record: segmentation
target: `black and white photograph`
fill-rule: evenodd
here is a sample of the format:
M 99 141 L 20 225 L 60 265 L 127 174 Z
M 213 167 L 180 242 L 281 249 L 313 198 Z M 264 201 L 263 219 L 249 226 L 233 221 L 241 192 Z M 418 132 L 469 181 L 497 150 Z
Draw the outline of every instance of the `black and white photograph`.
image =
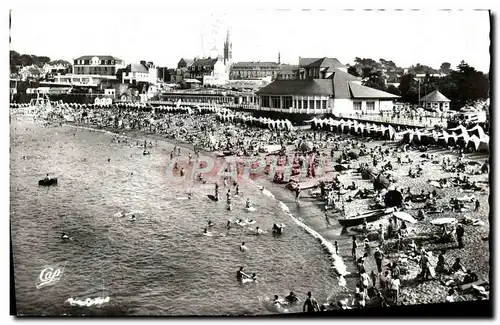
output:
M 9 171 L 11 302 L 11 316 L 237 316 L 296 317 L 422 314 L 415 307 L 462 315 L 491 316 L 490 297 L 493 237 L 490 226 L 492 216 L 490 182 L 492 144 L 490 130 L 492 23 L 495 14 L 488 10 L 302 9 L 207 6 L 153 5 L 108 3 L 45 5 L 41 2 L 9 9 Z

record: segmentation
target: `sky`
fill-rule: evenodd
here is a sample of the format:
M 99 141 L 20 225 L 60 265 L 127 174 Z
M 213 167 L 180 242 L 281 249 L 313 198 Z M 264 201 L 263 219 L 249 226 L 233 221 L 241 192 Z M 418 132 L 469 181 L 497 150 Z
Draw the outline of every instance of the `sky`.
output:
M 177 5 L 156 7 L 146 6 L 115 6 L 59 5 L 54 7 L 33 5 L 28 8 L 13 8 L 11 32 L 12 39 L 10 48 L 20 53 L 48 56 L 52 59 L 64 59 L 70 61 L 82 55 L 111 55 L 122 58 L 128 63 L 137 63 L 142 60 L 152 61 L 159 66 L 175 67 L 180 58 L 206 57 L 215 55 L 214 46 L 222 53 L 224 39 L 229 28 L 232 43 L 233 61 L 277 61 L 279 52 L 283 63 L 298 64 L 298 57 L 335 57 L 345 64 L 353 63 L 355 57 L 392 60 L 399 66 L 406 67 L 419 63 L 439 68 L 442 62 L 449 62 L 455 68 L 462 60 L 484 72 L 488 72 L 490 63 L 490 24 L 488 11 L 441 11 L 435 10 L 413 11 L 387 11 L 281 10 L 234 9 L 223 11 L 219 9 L 181 7 Z

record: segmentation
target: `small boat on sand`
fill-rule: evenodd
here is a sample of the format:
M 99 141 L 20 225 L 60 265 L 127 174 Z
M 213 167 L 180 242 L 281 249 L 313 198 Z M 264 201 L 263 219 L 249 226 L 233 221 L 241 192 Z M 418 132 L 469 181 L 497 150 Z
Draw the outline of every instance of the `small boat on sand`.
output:
M 359 225 L 363 224 L 366 219 L 366 222 L 371 222 L 375 221 L 388 214 L 394 212 L 394 208 L 388 208 L 386 209 L 382 209 L 370 211 L 357 215 L 349 217 L 339 218 L 338 220 L 340 224 L 344 227 L 350 227 Z
M 57 178 L 52 178 L 47 180 L 45 179 L 39 180 L 38 185 L 41 186 L 46 186 L 57 185 L 57 182 L 58 184 Z

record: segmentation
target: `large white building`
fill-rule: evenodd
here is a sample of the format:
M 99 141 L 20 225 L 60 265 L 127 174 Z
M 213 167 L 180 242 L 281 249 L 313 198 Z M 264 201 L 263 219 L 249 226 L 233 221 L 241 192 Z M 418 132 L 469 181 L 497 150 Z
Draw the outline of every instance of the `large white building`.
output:
M 384 111 L 389 111 L 393 109 L 393 100 L 400 97 L 389 93 L 361 85 L 361 79 L 351 75 L 341 70 L 328 67 L 328 78 L 319 78 L 315 75 L 304 79 L 294 80 L 276 80 L 258 91 L 259 101 L 259 110 L 274 111 L 284 113 L 317 114 L 334 114 L 340 116 L 346 116 L 366 114 L 379 114 Z M 315 70 L 321 75 L 322 70 Z
M 135 83 L 142 82 L 152 84 L 156 84 L 158 77 L 158 73 L 157 69 L 152 62 L 142 62 L 139 64 L 130 64 L 126 67 L 122 77 L 124 83 Z

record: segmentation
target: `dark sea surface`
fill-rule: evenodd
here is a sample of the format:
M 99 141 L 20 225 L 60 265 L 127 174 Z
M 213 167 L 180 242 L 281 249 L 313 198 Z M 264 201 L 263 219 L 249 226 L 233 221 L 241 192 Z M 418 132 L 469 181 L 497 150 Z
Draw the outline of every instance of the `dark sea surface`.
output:
M 15 289 L 18 314 L 31 315 L 97 315 L 115 314 L 128 315 L 254 315 L 281 312 L 265 301 L 276 294 L 282 297 L 293 290 L 302 301 L 288 311 L 300 311 L 307 292 L 311 290 L 320 303 L 338 291 L 337 279 L 332 275 L 330 258 L 318 241 L 296 224 L 276 199 L 265 196 L 254 183 L 240 183 L 241 196 L 233 199 L 233 211 L 226 211 L 225 188 L 221 185 L 221 201 L 213 202 L 206 197 L 213 192 L 213 184 L 168 180 L 167 167 L 172 145 L 164 141 L 153 147 L 149 156 L 142 156 L 142 148 L 136 146 L 136 139 L 127 143 L 112 143 L 113 135 L 105 132 L 94 132 L 69 126 L 43 127 L 27 117 L 13 117 L 11 124 L 11 232 L 15 277 Z M 37 289 L 36 285 L 41 271 L 47 266 L 65 265 L 64 272 L 58 283 Z M 74 307 L 65 302 L 69 297 L 83 299 L 110 296 L 110 301 L 99 307 Z M 236 279 L 236 270 L 243 265 L 247 273 L 256 272 L 259 283 L 240 284 Z M 256 219 L 255 225 L 225 230 L 227 220 Z M 37 182 L 47 174 L 58 178 L 58 187 L 40 187 Z M 284 236 L 274 237 L 271 232 L 272 223 L 285 223 Z M 209 219 L 213 222 L 212 236 L 201 235 Z M 137 222 L 130 222 L 128 217 L 117 217 L 118 212 L 135 213 Z M 248 228 L 259 226 L 268 232 L 257 237 Z M 250 198 L 257 210 L 249 213 L 245 208 L 246 197 Z M 248 252 L 239 252 L 241 241 L 246 241 Z M 62 231 L 72 237 L 71 242 L 60 239 Z M 185 199 L 191 190 L 194 194 L 191 200 Z M 294 201 L 290 193 L 287 200 Z

